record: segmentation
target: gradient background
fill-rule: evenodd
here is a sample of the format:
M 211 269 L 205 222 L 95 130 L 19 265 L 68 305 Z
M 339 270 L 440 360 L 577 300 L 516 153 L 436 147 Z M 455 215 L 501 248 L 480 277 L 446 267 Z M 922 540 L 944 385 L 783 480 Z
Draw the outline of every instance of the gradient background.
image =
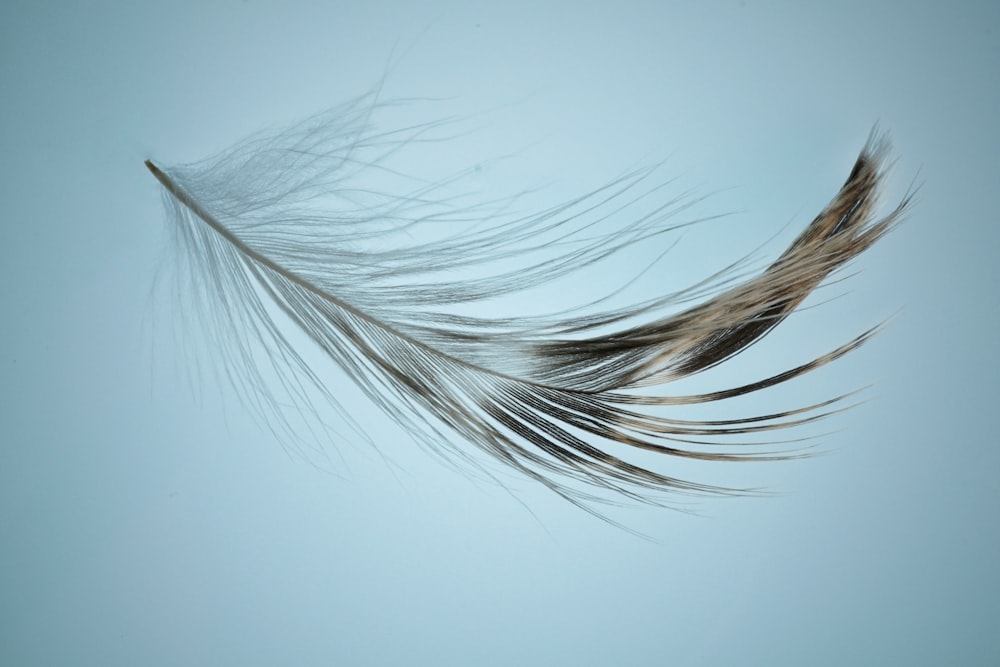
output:
M 592 2 L 282 3 L 250 2 L 3 2 L 0 9 L 0 659 L 2 665 L 434 665 L 997 664 L 1000 660 L 1000 444 L 992 421 L 997 408 L 1000 232 L 995 201 L 1000 184 L 1000 6 L 995 2 Z M 681 469 L 688 477 L 779 489 L 776 498 L 704 501 L 697 516 L 649 508 L 617 515 L 658 540 L 652 544 L 605 525 L 531 484 L 514 482 L 510 493 L 454 473 L 390 430 L 345 381 L 335 385 L 394 466 L 362 444 L 340 443 L 338 477 L 291 457 L 247 415 L 230 389 L 189 375 L 185 346 L 154 325 L 163 307 L 151 286 L 171 260 L 158 186 L 141 164 L 149 156 L 167 165 L 200 159 L 263 127 L 285 123 L 366 91 L 381 76 L 392 52 L 399 56 L 387 84 L 387 95 L 439 97 L 435 115 L 487 113 L 470 139 L 427 148 L 428 170 L 465 166 L 523 147 L 511 169 L 477 175 L 499 189 L 548 184 L 552 202 L 597 186 L 637 163 L 665 158 L 679 189 L 713 194 L 696 212 L 736 214 L 688 233 L 667 284 L 678 288 L 778 235 L 769 257 L 816 213 L 841 184 L 874 122 L 890 131 L 897 151 L 886 202 L 896 202 L 914 179 L 923 184 L 908 222 L 853 266 L 861 272 L 823 297 L 843 296 L 794 320 L 719 377 L 729 385 L 824 350 L 902 308 L 892 330 L 837 365 L 766 395 L 757 406 L 769 409 L 879 381 L 866 404 L 830 423 L 829 456 L 798 463 Z

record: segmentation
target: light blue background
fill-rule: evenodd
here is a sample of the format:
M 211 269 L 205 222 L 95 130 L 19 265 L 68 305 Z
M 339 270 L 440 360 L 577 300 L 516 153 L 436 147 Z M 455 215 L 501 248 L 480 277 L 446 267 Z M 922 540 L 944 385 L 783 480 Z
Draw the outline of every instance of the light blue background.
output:
M 1000 659 L 1000 452 L 995 424 L 1000 373 L 997 192 L 1000 187 L 1000 5 L 994 2 L 608 2 L 271 3 L 251 2 L 3 2 L 0 16 L 0 665 L 435 665 L 996 664 Z M 670 157 L 664 173 L 710 198 L 698 213 L 738 212 L 689 234 L 666 285 L 680 287 L 779 234 L 779 244 L 807 223 L 839 186 L 874 122 L 891 132 L 897 151 L 887 202 L 897 201 L 914 179 L 923 184 L 908 222 L 854 265 L 861 273 L 822 296 L 844 296 L 794 319 L 720 380 L 732 383 L 824 350 L 903 308 L 890 332 L 832 368 L 767 395 L 758 405 L 778 407 L 879 381 L 866 404 L 830 423 L 829 455 L 803 462 L 719 469 L 709 464 L 681 469 L 688 477 L 780 489 L 777 498 L 706 501 L 697 516 L 645 508 L 618 515 L 659 540 L 651 544 L 605 525 L 525 482 L 513 487 L 533 515 L 503 489 L 457 475 L 384 426 L 342 380 L 336 390 L 371 428 L 392 468 L 364 445 L 338 444 L 338 477 L 291 457 L 246 415 L 230 389 L 188 372 L 187 348 L 161 326 L 163 305 L 151 290 L 161 264 L 171 264 L 157 185 L 141 164 L 148 156 L 168 164 L 200 159 L 263 127 L 284 123 L 363 92 L 380 77 L 392 52 L 399 57 L 387 83 L 388 95 L 438 97 L 441 115 L 487 113 L 458 153 L 447 144 L 428 147 L 428 170 L 446 170 L 522 148 L 511 188 L 547 184 L 554 201 L 599 185 L 636 163 Z

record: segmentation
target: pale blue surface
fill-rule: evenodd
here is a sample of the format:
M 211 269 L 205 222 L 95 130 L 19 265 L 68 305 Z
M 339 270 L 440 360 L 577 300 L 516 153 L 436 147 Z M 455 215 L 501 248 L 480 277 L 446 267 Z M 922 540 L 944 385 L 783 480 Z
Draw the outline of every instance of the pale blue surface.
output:
M 994 200 L 1000 180 L 1000 10 L 997 3 L 763 3 L 548 3 L 442 3 L 416 10 L 415 3 L 300 3 L 226 2 L 196 3 L 1 3 L 0 14 L 0 665 L 435 665 L 996 664 L 1000 659 L 1000 482 L 996 431 L 999 228 Z M 441 115 L 483 112 L 459 154 L 431 146 L 428 168 L 444 170 L 521 149 L 510 188 L 547 184 L 554 199 L 599 185 L 637 163 L 670 157 L 665 174 L 711 197 L 697 213 L 740 212 L 689 234 L 665 284 L 677 288 L 779 234 L 779 243 L 801 228 L 839 186 L 873 122 L 890 131 L 897 151 L 888 200 L 898 199 L 914 178 L 924 184 L 908 222 L 860 261 L 847 295 L 795 320 L 731 371 L 733 381 L 822 351 L 903 307 L 891 331 L 836 366 L 753 404 L 777 407 L 880 380 L 868 403 L 831 423 L 830 455 L 805 462 L 722 469 L 708 465 L 681 468 L 698 479 L 780 489 L 778 498 L 704 502 L 699 516 L 641 509 L 622 516 L 660 541 L 653 545 L 604 525 L 526 482 L 514 486 L 535 517 L 505 491 L 455 474 L 385 427 L 345 382 L 337 386 L 397 466 L 391 470 L 364 445 L 341 445 L 338 478 L 291 457 L 248 417 L 227 388 L 217 391 L 188 371 L 184 348 L 161 329 L 163 304 L 150 294 L 159 263 L 170 263 L 157 185 L 141 164 L 148 156 L 168 164 L 202 158 L 261 127 L 287 122 L 365 91 L 380 75 L 394 48 L 399 59 L 386 90 L 392 96 L 439 97 Z

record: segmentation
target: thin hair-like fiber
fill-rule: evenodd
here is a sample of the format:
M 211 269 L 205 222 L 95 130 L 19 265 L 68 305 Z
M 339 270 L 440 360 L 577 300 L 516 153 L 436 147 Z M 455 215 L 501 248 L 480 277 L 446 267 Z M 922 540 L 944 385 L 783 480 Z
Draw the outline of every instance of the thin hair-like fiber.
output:
M 754 276 L 725 270 L 684 291 L 620 308 L 604 309 L 608 294 L 596 295 L 592 303 L 550 315 L 486 317 L 461 313 L 462 307 L 539 286 L 585 269 L 640 243 L 659 242 L 664 233 L 683 225 L 667 223 L 691 202 L 662 199 L 660 185 L 648 185 L 656 167 L 634 170 L 592 192 L 526 216 L 509 212 L 510 200 L 458 205 L 442 194 L 455 179 L 420 184 L 397 194 L 360 187 L 358 175 L 376 173 L 396 178 L 389 159 L 402 149 L 434 140 L 448 120 L 379 132 L 372 115 L 386 104 L 376 90 L 279 132 L 258 134 L 203 162 L 168 169 L 144 163 L 163 187 L 164 200 L 202 299 L 209 301 L 210 328 L 226 362 L 225 372 L 252 406 L 285 426 L 279 392 L 289 397 L 297 410 L 321 415 L 316 396 L 340 411 L 335 397 L 286 327 L 297 327 L 385 413 L 419 441 L 450 458 L 476 463 L 469 446 L 539 482 L 576 505 L 606 519 L 593 505 L 626 500 L 669 505 L 674 493 L 738 493 L 742 491 L 684 480 L 628 460 L 628 450 L 710 461 L 775 460 L 801 456 L 800 450 L 757 451 L 732 440 L 810 423 L 840 409 L 844 394 L 819 403 L 740 418 L 696 422 L 666 415 L 685 405 L 714 402 L 763 390 L 804 375 L 858 348 L 879 330 L 877 325 L 822 356 L 778 374 L 709 393 L 669 396 L 649 390 L 721 365 L 766 335 L 832 274 L 884 237 L 905 212 L 910 196 L 882 217 L 875 214 L 889 147 L 885 136 L 874 130 L 838 193 L 779 257 Z M 417 231 L 424 228 L 446 232 L 426 241 Z M 514 260 L 517 268 L 488 269 Z M 614 231 L 598 231 L 611 220 Z

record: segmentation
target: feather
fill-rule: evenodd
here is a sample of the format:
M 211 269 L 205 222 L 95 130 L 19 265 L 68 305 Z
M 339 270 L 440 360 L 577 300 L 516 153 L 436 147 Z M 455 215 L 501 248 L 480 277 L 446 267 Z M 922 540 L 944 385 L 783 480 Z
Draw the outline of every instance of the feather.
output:
M 801 452 L 748 450 L 730 437 L 763 434 L 812 422 L 838 409 L 845 396 L 768 414 L 709 421 L 684 420 L 667 414 L 679 406 L 714 402 L 771 388 L 834 361 L 869 340 L 879 327 L 864 332 L 826 354 L 778 374 L 711 393 L 666 396 L 650 389 L 709 370 L 738 354 L 772 330 L 830 275 L 882 238 L 904 214 L 910 196 L 881 218 L 875 214 L 889 146 L 884 136 L 874 130 L 840 191 L 783 253 L 756 275 L 736 274 L 737 264 L 689 289 L 622 308 L 607 309 L 608 293 L 585 305 L 546 316 L 485 317 L 462 309 L 561 279 L 680 226 L 667 223 L 687 204 L 681 200 L 661 201 L 661 186 L 648 184 L 656 168 L 638 169 L 577 198 L 526 216 L 509 212 L 513 199 L 463 205 L 446 192 L 462 175 L 429 183 L 406 180 L 389 166 L 390 158 L 406 148 L 440 140 L 448 119 L 385 132 L 375 129 L 373 115 L 388 105 L 373 92 L 278 132 L 257 134 L 205 162 L 168 169 L 145 163 L 162 186 L 164 200 L 200 298 L 211 305 L 204 311 L 231 381 L 281 435 L 297 437 L 279 394 L 289 396 L 294 409 L 326 420 L 316 398 L 345 414 L 293 330 L 310 338 L 312 347 L 340 367 L 384 413 L 436 453 L 486 469 L 472 453 L 477 449 L 591 512 L 595 503 L 629 500 L 663 504 L 676 493 L 728 493 L 741 491 L 688 481 L 636 460 L 629 452 L 714 461 L 769 460 L 797 457 Z M 395 194 L 361 184 L 373 174 L 406 188 Z M 609 220 L 618 228 L 600 233 Z

